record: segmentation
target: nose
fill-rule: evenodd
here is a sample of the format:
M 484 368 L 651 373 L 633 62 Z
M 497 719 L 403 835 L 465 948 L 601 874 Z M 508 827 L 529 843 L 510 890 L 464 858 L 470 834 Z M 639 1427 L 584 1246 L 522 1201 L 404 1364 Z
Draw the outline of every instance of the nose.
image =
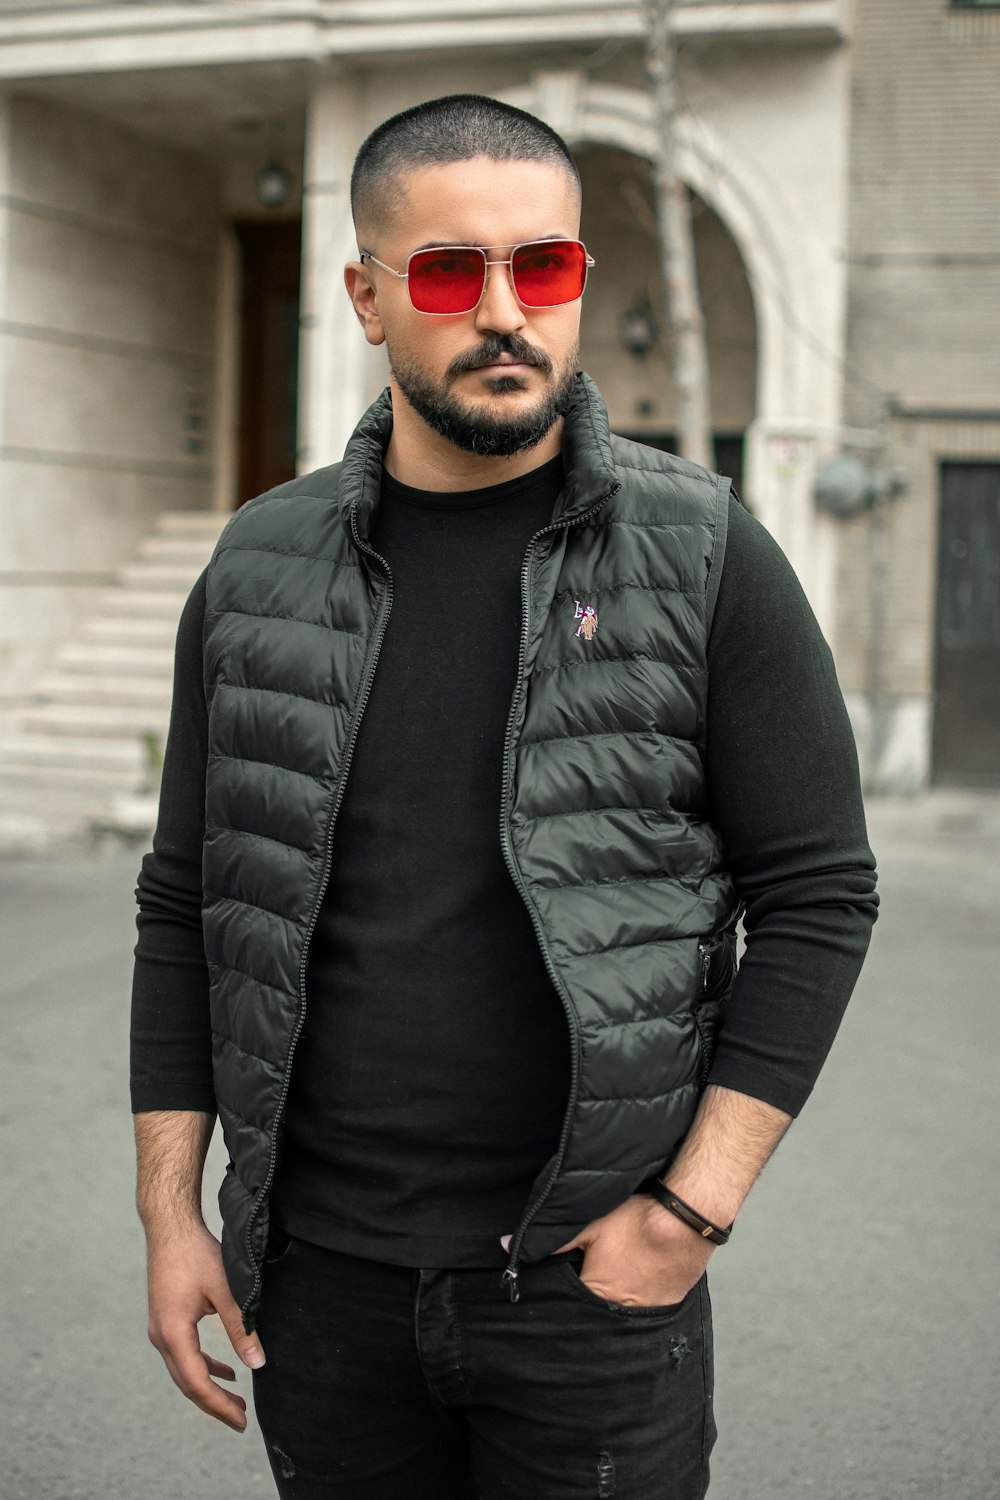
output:
M 482 332 L 507 333 L 517 331 L 525 325 L 526 319 L 524 310 L 514 294 L 509 264 L 498 261 L 489 261 L 487 265 L 486 281 L 482 297 L 476 312 L 476 328 Z

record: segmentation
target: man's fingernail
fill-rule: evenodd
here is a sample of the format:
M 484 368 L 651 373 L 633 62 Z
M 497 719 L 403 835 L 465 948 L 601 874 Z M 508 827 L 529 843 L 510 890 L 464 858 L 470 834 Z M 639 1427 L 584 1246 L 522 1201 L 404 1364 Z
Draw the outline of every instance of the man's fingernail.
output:
M 500 1243 L 503 1250 L 509 1251 L 513 1238 L 512 1234 L 505 1234 L 500 1237 Z
M 252 1369 L 259 1369 L 263 1367 L 265 1363 L 265 1357 L 262 1349 L 259 1346 L 250 1348 L 246 1351 L 243 1357 L 245 1363 Z

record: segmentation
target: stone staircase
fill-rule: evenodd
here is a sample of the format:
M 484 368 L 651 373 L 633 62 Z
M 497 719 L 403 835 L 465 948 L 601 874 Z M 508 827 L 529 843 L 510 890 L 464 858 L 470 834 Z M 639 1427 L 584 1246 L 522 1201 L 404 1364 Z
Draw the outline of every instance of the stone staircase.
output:
M 186 597 L 208 559 L 227 515 L 220 512 L 164 512 L 102 599 L 97 613 L 82 624 L 78 635 L 62 647 L 44 678 L 14 714 L 12 726 L 0 741 L 0 843 L 8 849 L 39 850 L 59 841 L 108 832 L 147 838 L 155 820 L 159 771 L 169 722 L 174 644 L 178 620 Z

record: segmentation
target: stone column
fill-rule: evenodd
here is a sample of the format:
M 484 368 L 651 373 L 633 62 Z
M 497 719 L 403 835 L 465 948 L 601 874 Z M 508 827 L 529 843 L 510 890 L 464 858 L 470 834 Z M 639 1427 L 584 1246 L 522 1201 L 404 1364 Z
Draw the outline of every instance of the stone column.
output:
M 0 89 L 0 327 L 6 328 L 8 313 L 8 290 L 11 174 L 10 151 L 10 102 L 8 92 Z M 0 577 L 0 736 L 4 730 L 11 701 L 16 696 L 15 665 L 20 623 L 15 591 Z M 14 548 L 7 528 L 11 526 L 8 489 L 8 466 L 5 453 L 7 434 L 7 385 L 9 340 L 5 337 L 0 343 L 0 566 L 9 570 L 14 559 Z
M 303 200 L 301 328 L 299 380 L 298 472 L 302 473 L 338 461 L 353 428 L 381 382 L 374 374 L 374 362 L 352 309 L 343 282 L 343 265 L 357 255 L 349 199 L 350 174 L 355 153 L 367 132 L 361 121 L 358 81 L 348 72 L 333 65 L 317 71 L 307 108 Z
M 3 88 L 0 92 L 0 324 L 6 325 L 8 314 L 8 291 L 11 173 L 11 142 L 10 99 L 7 90 Z M 0 456 L 6 440 L 6 382 L 7 368 L 6 349 L 0 351 Z M 0 467 L 0 486 L 3 481 Z M 1 455 L 0 466 L 5 466 Z
M 838 536 L 837 523 L 816 508 L 813 490 L 818 467 L 838 451 L 841 430 L 803 421 L 770 419 L 758 416 L 747 431 L 746 494 L 757 515 L 778 542 L 797 573 L 828 642 L 835 649 L 835 594 Z
M 230 224 L 222 227 L 219 234 L 216 285 L 215 373 L 213 387 L 213 417 L 212 440 L 213 475 L 211 509 L 220 513 L 231 513 L 238 488 L 239 452 L 239 406 L 240 252 L 234 227 Z
M 746 496 L 794 566 L 836 657 L 836 581 L 841 538 L 839 525 L 815 505 L 814 482 L 818 468 L 844 444 L 843 407 L 847 285 L 846 266 L 850 99 L 850 56 L 840 48 L 817 73 L 809 108 L 803 108 L 797 126 L 814 144 L 814 155 L 823 170 L 809 170 L 809 158 L 792 152 L 789 159 L 799 172 L 783 182 L 783 197 L 778 199 L 765 178 L 758 185 L 757 206 L 769 233 L 780 237 L 783 275 L 766 274 L 755 289 L 760 345 L 757 416 L 747 432 Z

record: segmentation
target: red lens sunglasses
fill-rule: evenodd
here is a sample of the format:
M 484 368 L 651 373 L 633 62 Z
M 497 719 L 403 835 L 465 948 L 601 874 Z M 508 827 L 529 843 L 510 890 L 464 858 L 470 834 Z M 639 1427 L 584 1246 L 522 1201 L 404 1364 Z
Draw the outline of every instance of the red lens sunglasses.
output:
M 443 246 L 420 250 L 409 255 L 404 272 L 397 271 L 366 250 L 360 250 L 360 261 L 370 260 L 400 280 L 406 280 L 412 306 L 418 311 L 436 316 L 470 312 L 478 306 L 485 289 L 488 268 L 507 266 L 515 294 L 525 308 L 546 308 L 568 304 L 582 297 L 589 268 L 596 264 L 581 241 L 556 239 L 489 247 Z M 488 260 L 487 250 L 511 249 L 511 256 L 504 260 Z

